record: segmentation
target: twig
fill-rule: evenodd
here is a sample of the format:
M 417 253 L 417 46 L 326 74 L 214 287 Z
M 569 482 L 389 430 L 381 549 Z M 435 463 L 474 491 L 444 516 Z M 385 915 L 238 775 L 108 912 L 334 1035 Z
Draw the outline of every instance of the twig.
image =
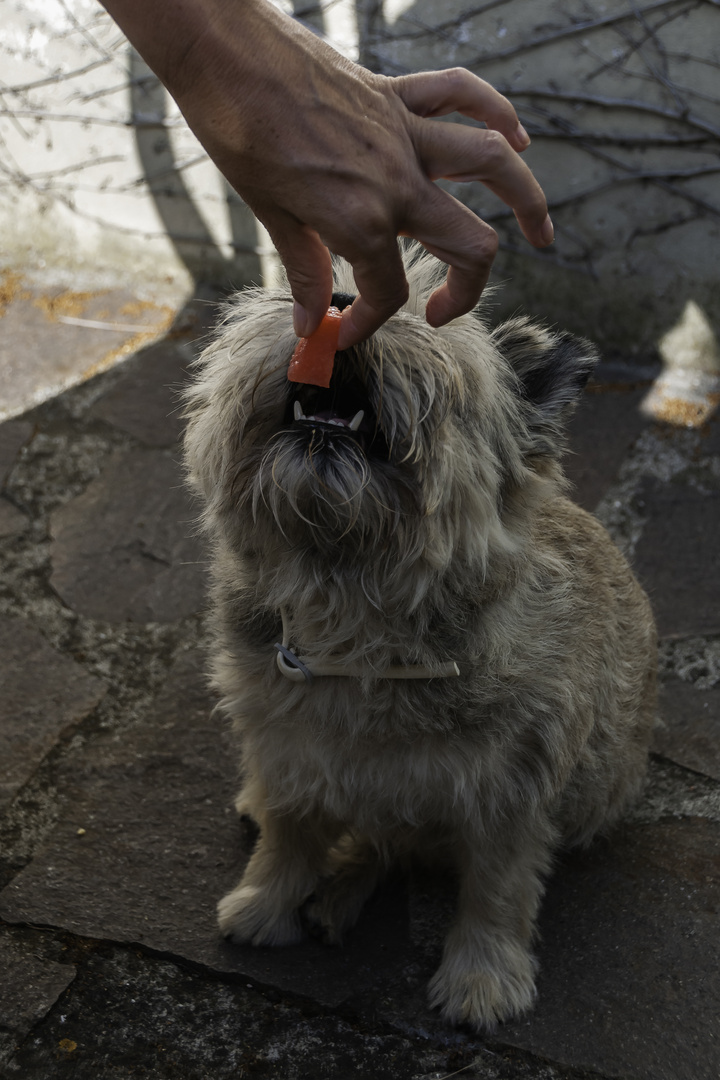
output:
M 667 119 L 679 121 L 720 139 L 720 129 L 708 123 L 701 118 L 690 113 L 663 107 L 635 99 L 617 98 L 601 95 L 596 95 L 579 92 L 566 92 L 545 87 L 518 88 L 503 86 L 499 84 L 495 87 L 502 93 L 515 99 L 521 97 L 540 97 L 577 103 L 594 105 L 604 108 L 625 108 L 647 113 Z
M 579 260 L 566 259 L 554 253 L 542 253 L 531 247 L 521 247 L 510 241 L 501 239 L 499 241 L 499 248 L 505 252 L 511 254 L 519 255 L 525 258 L 537 260 L 545 265 L 550 264 L 559 268 L 581 273 L 598 281 L 598 276 L 590 263 L 589 256 L 584 253 Z M 482 219 L 488 222 L 495 221 L 494 217 L 488 216 Z
M 375 43 L 389 40 L 398 41 L 417 40 L 426 36 L 451 39 L 455 36 L 451 31 L 456 31 L 465 23 L 497 7 L 506 6 L 509 0 L 488 0 L 488 2 L 478 7 L 461 12 L 456 16 L 443 22 L 431 24 L 419 18 L 417 14 L 403 13 L 397 22 L 408 23 L 421 28 L 417 33 L 390 34 L 381 32 L 377 36 Z
M 44 172 L 31 174 L 27 174 L 26 179 L 33 182 L 44 180 L 53 180 L 54 178 L 79 172 L 88 168 L 119 162 L 124 162 L 126 159 L 125 155 L 116 154 L 87 160 L 79 163 Z
M 2 89 L 3 93 L 20 94 L 49 85 L 55 85 L 61 82 L 80 77 L 108 63 L 109 59 L 105 57 L 88 64 L 81 68 L 75 69 L 69 72 L 59 72 L 41 79 L 27 83 L 10 86 L 3 84 Z
M 635 228 L 626 242 L 628 247 L 632 245 L 637 238 L 659 235 L 672 229 L 694 222 L 698 220 L 698 214 L 681 217 L 677 217 L 668 221 L 662 222 L 656 225 L 644 228 L 640 227 Z
M 159 81 L 154 74 L 150 73 L 149 74 L 137 77 L 128 77 L 121 83 L 108 87 L 103 87 L 92 92 L 71 94 L 67 100 L 84 103 L 117 93 L 126 92 L 131 87 L 135 86 L 144 87 L 146 84 Z
M 89 30 L 86 26 L 79 22 L 75 15 L 64 0 L 56 0 L 63 9 L 69 21 L 74 28 L 106 61 L 111 63 L 115 66 L 119 66 L 117 58 L 102 45 Z
M 591 30 L 609 26 L 621 21 L 635 17 L 632 12 L 627 11 L 597 18 L 576 21 L 571 25 L 539 36 L 526 42 L 492 53 L 480 54 L 474 58 L 464 61 L 465 66 L 471 67 L 480 63 L 485 64 L 515 56 L 539 47 Z M 415 34 L 384 34 L 385 40 L 412 40 L 445 30 L 449 27 L 468 20 L 465 14 L 432 27 L 428 26 Z M 641 9 L 643 13 L 660 9 L 679 2 L 679 0 L 655 0 Z M 717 7 L 720 1 L 708 0 Z M 407 16 L 403 16 L 404 20 L 410 21 Z
M 520 109 L 522 122 L 532 137 L 572 141 L 584 141 L 636 147 L 663 146 L 673 146 L 706 147 L 710 142 L 707 136 L 700 134 L 690 134 L 659 132 L 650 134 L 643 132 L 613 132 L 579 128 L 546 109 L 529 104 Z M 544 118 L 552 127 L 551 131 L 535 120 L 531 120 L 527 114 Z
M 475 1059 L 467 1065 L 452 1073 L 441 1077 L 440 1080 L 450 1080 L 478 1064 L 479 1059 Z M 494 1053 L 486 1048 L 482 1048 L 484 1053 L 488 1053 L 491 1056 L 496 1056 Z
M 635 42 L 632 48 L 628 49 L 618 57 L 610 61 L 605 61 L 600 57 L 596 57 L 602 62 L 598 68 L 587 76 L 586 81 L 590 82 L 600 74 L 608 70 L 618 70 L 622 68 L 634 50 Z M 696 9 L 700 0 L 691 0 L 685 7 L 669 13 L 657 21 L 654 27 L 656 33 L 670 23 Z M 624 74 L 630 75 L 634 73 L 624 70 Z M 640 43 L 641 45 L 647 38 L 647 34 Z
M 580 191 L 558 198 L 548 200 L 548 209 L 552 212 L 562 208 L 594 197 L 617 186 L 646 181 L 662 187 L 671 193 L 692 203 L 715 216 L 720 217 L 720 206 L 715 206 L 691 192 L 686 191 L 671 184 L 660 175 L 641 172 L 635 172 L 627 175 L 616 176 Z M 482 215 L 484 220 L 489 223 L 511 218 L 514 212 L 509 209 L 501 209 Z
M 80 114 L 66 114 L 56 113 L 46 109 L 27 109 L 13 110 L 0 108 L 0 116 L 11 116 L 51 121 L 80 123 L 85 125 L 98 124 L 106 126 L 144 128 L 173 128 L 185 126 L 185 121 L 181 116 L 170 118 L 147 119 L 138 117 L 123 119 L 109 117 L 87 116 Z
M 68 325 L 100 330 L 124 333 L 135 333 L 139 332 L 154 333 L 159 329 L 157 325 L 147 324 L 135 324 L 113 323 L 102 321 L 85 319 L 77 317 L 58 315 L 57 320 Z
M 635 52 L 641 59 L 650 74 L 643 76 L 651 78 L 666 89 L 683 115 L 689 111 L 689 105 L 684 100 L 680 92 L 668 75 L 667 59 L 663 45 L 655 29 L 648 24 L 644 17 L 638 14 L 637 19 L 640 24 L 646 31 L 646 36 L 643 42 L 637 44 L 633 44 Z M 661 64 L 664 70 L 659 70 L 646 55 L 644 47 L 648 40 L 652 41 L 659 56 Z M 630 34 L 619 26 L 618 33 L 627 40 L 630 39 Z M 636 7 L 634 0 L 630 0 L 632 7 Z
M 321 0 L 321 2 L 302 7 L 293 3 L 293 17 L 297 20 L 301 20 L 310 18 L 316 15 L 324 15 L 325 12 L 337 6 L 343 0 Z
M 720 106 L 720 99 L 707 94 L 696 88 L 682 86 L 674 82 L 673 85 L 677 91 L 687 94 L 716 106 Z M 623 72 L 627 77 L 647 81 L 656 81 L 655 75 L 645 72 Z

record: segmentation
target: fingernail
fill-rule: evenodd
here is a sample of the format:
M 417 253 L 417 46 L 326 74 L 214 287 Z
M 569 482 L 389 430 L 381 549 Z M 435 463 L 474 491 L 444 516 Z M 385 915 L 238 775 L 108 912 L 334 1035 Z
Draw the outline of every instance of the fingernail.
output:
M 519 141 L 523 147 L 527 147 L 530 144 L 531 140 L 526 130 L 522 124 L 519 122 L 516 131 L 516 135 Z
M 554 227 L 550 216 L 548 215 L 543 224 L 540 235 L 545 245 L 550 245 L 554 239 Z
M 303 337 L 307 336 L 309 327 L 309 315 L 305 308 L 300 305 L 297 301 L 294 301 L 293 308 L 293 323 L 295 334 L 299 337 Z

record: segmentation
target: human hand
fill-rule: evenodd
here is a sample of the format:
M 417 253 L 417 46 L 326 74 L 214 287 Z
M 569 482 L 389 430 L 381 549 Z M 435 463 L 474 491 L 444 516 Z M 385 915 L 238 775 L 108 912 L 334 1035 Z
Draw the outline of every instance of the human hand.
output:
M 155 5 L 151 27 L 142 0 L 108 0 L 107 7 L 173 95 L 194 132 L 225 176 L 266 227 L 285 266 L 295 302 L 294 323 L 298 336 L 308 336 L 319 324 L 332 296 L 331 252 L 343 256 L 353 268 L 359 296 L 343 314 L 339 348 L 345 348 L 369 336 L 406 301 L 408 290 L 396 237 L 413 237 L 449 266 L 447 280 L 428 300 L 427 321 L 437 327 L 474 308 L 486 283 L 499 241 L 492 228 L 432 181 L 440 178 L 483 182 L 514 210 L 525 237 L 537 248 L 552 242 L 552 228 L 542 190 L 519 155 L 530 143 L 510 102 L 486 83 L 462 68 L 390 78 L 373 74 L 347 60 L 314 35 L 263 0 L 178 0 L 163 32 Z M 487 130 L 434 120 L 455 111 L 487 124 Z

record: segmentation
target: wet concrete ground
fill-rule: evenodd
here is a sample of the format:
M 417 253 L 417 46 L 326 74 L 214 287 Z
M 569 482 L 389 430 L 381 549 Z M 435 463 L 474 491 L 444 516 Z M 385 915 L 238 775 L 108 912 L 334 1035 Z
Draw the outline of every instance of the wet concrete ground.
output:
M 574 420 L 569 470 L 580 503 L 595 510 L 630 556 L 655 605 L 661 637 L 662 715 L 644 799 L 612 838 L 561 861 L 547 891 L 541 922 L 539 999 L 534 1014 L 485 1038 L 446 1027 L 425 1002 L 425 985 L 435 966 L 454 898 L 451 883 L 418 872 L 386 882 L 341 950 L 312 941 L 279 951 L 229 946 L 218 938 L 214 918 L 215 901 L 238 879 L 254 838 L 233 812 L 236 758 L 203 680 L 204 557 L 178 467 L 176 393 L 211 309 L 197 302 L 167 338 L 115 368 L 0 426 L 0 987 L 0 1076 L 25 1080 L 331 1078 L 574 1080 L 590 1076 L 639 1080 L 714 1080 L 720 1073 L 717 1017 L 720 1013 L 720 584 L 717 535 L 720 524 L 720 419 L 698 431 L 653 424 L 638 412 L 654 369 L 604 364 Z

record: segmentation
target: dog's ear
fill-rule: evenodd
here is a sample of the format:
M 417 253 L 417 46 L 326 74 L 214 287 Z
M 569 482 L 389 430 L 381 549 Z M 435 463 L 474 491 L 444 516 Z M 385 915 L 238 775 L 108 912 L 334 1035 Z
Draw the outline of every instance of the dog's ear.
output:
M 532 452 L 556 456 L 562 452 L 564 429 L 599 358 L 598 352 L 591 343 L 564 332 L 555 332 L 534 323 L 525 316 L 503 323 L 494 330 L 492 336 L 494 343 L 514 371 L 520 395 L 526 406 L 526 417 L 532 440 Z

